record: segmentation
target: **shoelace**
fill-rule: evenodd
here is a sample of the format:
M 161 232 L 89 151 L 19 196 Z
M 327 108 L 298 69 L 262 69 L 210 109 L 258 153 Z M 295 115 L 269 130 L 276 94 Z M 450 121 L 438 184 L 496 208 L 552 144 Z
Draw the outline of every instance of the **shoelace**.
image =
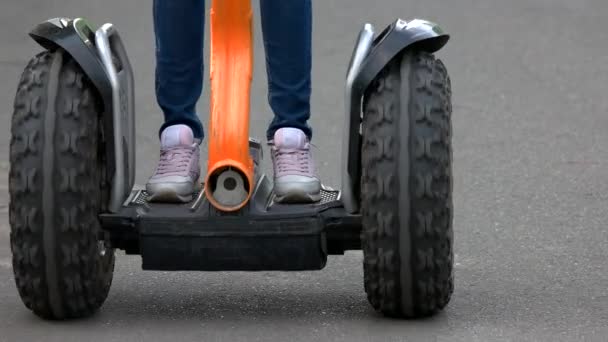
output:
M 277 171 L 282 172 L 299 172 L 308 173 L 311 171 L 309 169 L 308 150 L 296 149 L 292 149 L 282 148 L 274 150 L 275 164 Z
M 178 147 L 173 147 L 162 149 L 161 152 L 160 160 L 158 165 L 157 174 L 162 174 L 170 172 L 182 172 L 187 171 L 188 165 L 189 167 L 189 162 L 192 157 L 194 150 L 193 148 L 181 146 L 176 146 Z

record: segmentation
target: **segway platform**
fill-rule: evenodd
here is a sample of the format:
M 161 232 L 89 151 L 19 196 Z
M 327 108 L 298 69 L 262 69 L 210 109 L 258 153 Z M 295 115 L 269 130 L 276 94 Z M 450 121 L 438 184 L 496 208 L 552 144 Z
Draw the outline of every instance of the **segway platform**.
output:
M 361 222 L 360 215 L 348 215 L 343 208 L 339 191 L 323 187 L 320 202 L 308 204 L 280 204 L 273 201 L 272 181 L 265 175 L 259 175 L 253 196 L 247 206 L 236 212 L 227 213 L 217 210 L 206 198 L 203 184 L 191 203 L 179 204 L 149 202 L 147 192 L 142 189 L 133 191 L 119 212 L 112 214 L 104 214 L 100 216 L 103 228 L 108 232 L 112 246 L 123 249 L 130 254 L 141 254 L 143 270 L 198 270 L 209 271 L 232 270 L 254 271 L 261 270 L 319 270 L 325 266 L 328 254 L 343 254 L 345 250 L 360 249 L 360 236 Z M 250 142 L 254 151 L 260 148 L 259 144 Z M 255 153 L 256 164 L 261 153 Z

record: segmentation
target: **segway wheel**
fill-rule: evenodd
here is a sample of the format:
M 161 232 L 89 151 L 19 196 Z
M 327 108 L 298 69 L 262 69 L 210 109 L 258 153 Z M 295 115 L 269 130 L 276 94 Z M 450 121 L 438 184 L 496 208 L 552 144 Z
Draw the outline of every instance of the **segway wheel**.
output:
M 68 319 L 89 316 L 101 306 L 107 297 L 112 280 L 114 265 L 114 253 L 100 238 L 99 212 L 103 210 L 105 193 L 100 128 L 101 102 L 96 91 L 77 63 L 61 50 L 41 53 L 31 60 L 22 74 L 15 99 L 11 130 L 9 188 L 12 262 L 16 284 L 23 303 L 37 315 L 46 319 Z
M 433 315 L 445 307 L 450 300 L 453 290 L 452 172 L 451 127 L 451 99 L 450 80 L 443 63 L 431 54 L 420 51 L 409 51 L 394 59 L 376 78 L 367 91 L 364 100 L 364 113 L 362 127 L 362 157 L 361 202 L 363 227 L 362 238 L 364 257 L 364 283 L 369 302 L 378 311 L 390 317 L 415 318 Z

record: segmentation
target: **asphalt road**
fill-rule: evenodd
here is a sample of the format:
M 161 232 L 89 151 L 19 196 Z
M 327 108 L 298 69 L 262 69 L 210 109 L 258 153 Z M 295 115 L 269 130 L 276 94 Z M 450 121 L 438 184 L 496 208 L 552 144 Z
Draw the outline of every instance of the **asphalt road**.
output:
M 154 55 L 150 1 L 6 0 L 0 4 L 0 241 L 0 341 L 160 341 L 164 340 L 203 341 L 219 340 L 232 341 L 487 341 L 491 340 L 554 341 L 608 341 L 608 191 L 608 98 L 605 86 L 608 82 L 608 3 L 604 0 L 451 0 L 386 0 L 382 1 L 340 0 L 315 1 L 313 120 L 317 158 L 325 184 L 339 186 L 339 156 L 342 125 L 342 88 L 346 67 L 356 33 L 365 20 L 382 27 L 398 16 L 406 19 L 421 17 L 438 22 L 453 35 L 447 47 L 438 54 L 448 66 L 453 85 L 455 240 L 456 283 L 452 302 L 441 315 L 422 321 L 387 320 L 371 311 L 363 292 L 362 255 L 356 252 L 331 258 L 325 270 L 318 272 L 284 273 L 168 273 L 140 271 L 140 258 L 119 254 L 113 286 L 109 298 L 99 314 L 90 319 L 66 323 L 50 323 L 39 320 L 22 306 L 13 281 L 8 237 L 7 188 L 9 125 L 13 99 L 20 71 L 38 48 L 26 35 L 27 30 L 50 16 L 86 16 L 98 25 L 111 20 L 121 31 L 136 69 L 137 93 L 138 183 L 146 182 L 158 155 L 157 128 L 162 120 L 153 95 Z M 252 133 L 262 138 L 269 119 L 262 46 L 257 38 L 255 78 L 252 93 Z M 198 105 L 203 114 L 208 107 L 208 93 Z M 258 19 L 255 34 L 261 36 Z

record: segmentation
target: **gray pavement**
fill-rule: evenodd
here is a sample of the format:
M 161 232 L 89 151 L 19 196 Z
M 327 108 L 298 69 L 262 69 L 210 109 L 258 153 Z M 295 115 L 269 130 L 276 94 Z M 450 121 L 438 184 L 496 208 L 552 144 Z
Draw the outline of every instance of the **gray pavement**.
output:
M 284 273 L 170 273 L 140 271 L 140 258 L 119 254 L 114 282 L 109 298 L 99 314 L 90 319 L 65 323 L 50 323 L 39 320 L 24 308 L 17 294 L 10 267 L 7 182 L 10 114 L 18 77 L 25 64 L 38 49 L 25 32 L 40 21 L 53 16 L 85 16 L 98 24 L 111 20 L 121 31 L 136 69 L 138 124 L 138 183 L 144 183 L 159 153 L 156 131 L 162 120 L 154 99 L 153 73 L 154 69 L 151 1 L 5 0 L 0 4 L 0 177 L 0 337 L 0 341 L 215 341 L 479 341 L 502 340 L 533 341 L 608 341 L 608 333 L 608 155 L 608 35 L 608 3 L 604 0 L 465 0 L 439 1 L 387 0 L 383 1 L 337 0 L 315 2 L 313 120 L 318 161 L 325 184 L 339 186 L 339 165 L 335 162 L 340 153 L 343 79 L 355 36 L 363 20 L 382 26 L 399 16 L 404 18 L 421 17 L 437 21 L 454 37 L 440 54 L 452 77 L 454 98 L 455 220 L 456 283 L 452 302 L 442 314 L 423 321 L 400 321 L 384 319 L 369 309 L 363 289 L 362 256 L 357 252 L 331 258 L 326 269 L 318 272 Z M 256 26 L 256 63 L 252 105 L 252 134 L 262 137 L 271 114 L 266 103 L 265 75 L 258 19 Z M 202 114 L 208 110 L 207 92 L 199 105 Z

